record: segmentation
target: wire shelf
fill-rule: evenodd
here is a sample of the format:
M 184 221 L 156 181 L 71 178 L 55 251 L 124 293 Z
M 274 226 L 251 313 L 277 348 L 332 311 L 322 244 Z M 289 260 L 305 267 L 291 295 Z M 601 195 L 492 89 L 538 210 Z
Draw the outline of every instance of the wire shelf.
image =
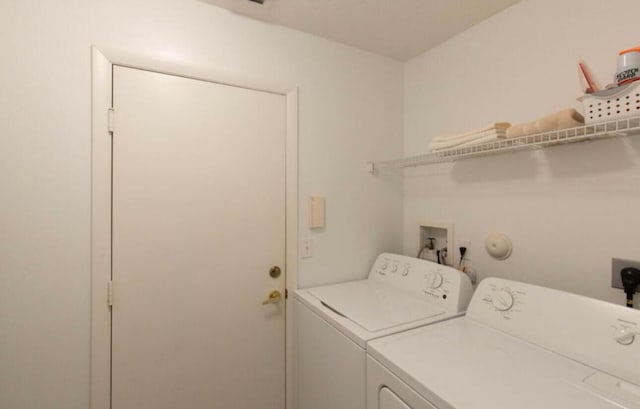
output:
M 576 143 L 599 139 L 640 134 L 640 116 L 586 125 L 578 127 L 506 139 L 498 139 L 491 142 L 460 148 L 456 148 L 398 159 L 386 161 L 368 163 L 368 169 L 371 173 L 384 168 L 399 168 L 414 167 L 439 163 L 450 162 L 472 158 L 543 148 L 556 145 Z

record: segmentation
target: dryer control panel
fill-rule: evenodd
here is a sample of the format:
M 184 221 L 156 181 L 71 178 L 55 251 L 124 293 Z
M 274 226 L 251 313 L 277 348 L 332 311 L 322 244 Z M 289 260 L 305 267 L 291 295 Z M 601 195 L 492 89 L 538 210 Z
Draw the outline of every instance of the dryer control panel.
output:
M 448 266 L 435 263 L 430 261 L 406 256 L 387 253 L 384 253 L 378 256 L 369 274 L 369 279 L 378 281 L 421 297 L 425 297 L 441 305 L 451 312 L 465 312 L 473 291 L 472 285 L 468 276 L 458 270 Z

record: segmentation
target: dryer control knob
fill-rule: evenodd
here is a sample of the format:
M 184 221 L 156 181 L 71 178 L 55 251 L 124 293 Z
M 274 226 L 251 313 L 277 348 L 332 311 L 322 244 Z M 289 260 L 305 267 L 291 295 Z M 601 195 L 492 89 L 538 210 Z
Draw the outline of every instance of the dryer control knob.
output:
M 390 270 L 394 273 L 398 271 L 398 266 L 394 264 L 392 267 L 392 270 Z
M 628 328 L 621 328 L 617 329 L 614 335 L 616 342 L 622 345 L 630 345 L 634 342 L 636 334 L 632 329 Z
M 509 292 L 505 290 L 501 290 L 492 295 L 492 303 L 495 308 L 500 311 L 507 311 L 512 308 L 514 303 L 514 299 L 513 295 Z
M 424 277 L 425 283 L 425 287 L 432 289 L 436 289 L 440 287 L 443 283 L 443 279 L 442 275 L 438 272 L 427 272 Z

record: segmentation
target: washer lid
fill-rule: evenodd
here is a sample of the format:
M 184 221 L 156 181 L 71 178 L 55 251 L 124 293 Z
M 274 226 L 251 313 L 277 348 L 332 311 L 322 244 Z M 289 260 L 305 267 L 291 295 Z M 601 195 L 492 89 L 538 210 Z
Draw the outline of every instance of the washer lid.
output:
M 448 402 L 440 407 L 463 409 L 517 408 L 522 409 L 565 409 L 569 408 L 592 409 L 640 409 L 640 386 L 604 373 L 530 343 L 476 323 L 466 317 L 462 317 L 375 340 L 368 344 L 368 350 L 371 355 L 425 398 L 433 402 Z
M 359 281 L 315 288 L 309 290 L 310 294 L 317 298 L 327 307 L 368 331 L 375 332 L 384 330 L 415 321 L 443 316 L 447 311 L 425 300 L 419 298 L 414 295 L 371 280 Z

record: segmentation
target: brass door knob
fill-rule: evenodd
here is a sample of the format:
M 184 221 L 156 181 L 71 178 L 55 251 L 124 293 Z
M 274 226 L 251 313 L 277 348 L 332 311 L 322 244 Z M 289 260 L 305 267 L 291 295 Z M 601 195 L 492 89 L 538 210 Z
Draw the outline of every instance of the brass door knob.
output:
M 263 301 L 262 305 L 272 304 L 276 304 L 281 301 L 282 296 L 281 292 L 277 290 L 274 290 L 269 294 L 268 299 Z

